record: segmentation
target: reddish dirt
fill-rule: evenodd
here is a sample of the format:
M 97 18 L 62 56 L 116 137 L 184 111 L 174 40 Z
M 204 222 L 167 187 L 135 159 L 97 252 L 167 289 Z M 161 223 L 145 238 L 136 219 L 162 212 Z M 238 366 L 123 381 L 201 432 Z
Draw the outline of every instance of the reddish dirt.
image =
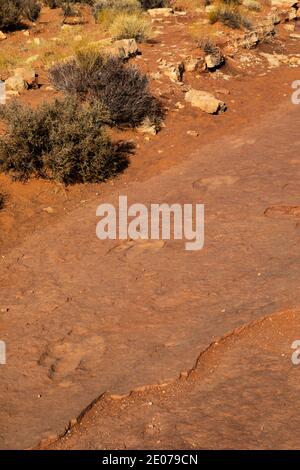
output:
M 299 415 L 295 411 L 299 404 L 299 366 L 292 365 L 291 356 L 291 345 L 300 326 L 300 310 L 282 312 L 237 331 L 210 347 L 200 356 L 194 369 L 189 372 L 187 378 L 183 377 L 168 385 L 150 387 L 144 391 L 132 392 L 129 396 L 118 399 L 106 396 L 101 397 L 76 425 L 57 443 L 49 448 L 58 450 L 77 449 L 276 449 L 299 449 L 299 438 L 295 430 L 299 425 Z
M 120 133 L 121 138 L 134 138 L 138 145 L 129 167 L 118 179 L 99 185 L 65 187 L 51 182 L 31 181 L 25 184 L 11 182 L 6 176 L 0 175 L 0 184 L 7 194 L 7 205 L 0 215 L 2 251 L 0 278 L 0 337 L 7 342 L 7 365 L 1 368 L 0 394 L 5 397 L 0 406 L 0 448 L 27 448 L 36 446 L 42 439 L 42 447 L 63 434 L 71 419 L 77 417 L 91 402 L 104 393 L 126 394 L 137 387 L 174 380 L 181 371 L 189 370 L 201 352 L 215 340 L 237 328 L 277 311 L 300 306 L 299 223 L 299 182 L 300 172 L 298 131 L 300 120 L 298 107 L 290 104 L 291 82 L 299 78 L 299 69 L 285 67 L 267 72 L 265 63 L 240 70 L 230 59 L 225 73 L 231 77 L 227 81 L 222 74 L 186 75 L 185 82 L 217 94 L 228 103 L 228 112 L 219 116 L 210 116 L 188 106 L 178 110 L 175 105 L 179 101 L 184 104 L 182 88 L 164 78 L 161 84 L 151 82 L 152 89 L 169 107 L 166 126 L 159 135 L 148 139 L 135 132 Z M 128 195 L 129 202 L 204 202 L 206 209 L 205 248 L 198 252 L 186 252 L 182 242 L 100 242 L 95 235 L 97 205 L 103 202 L 116 203 L 119 194 Z M 179 55 L 186 39 L 188 54 L 195 47 L 187 36 L 186 19 L 178 18 L 164 24 L 164 34 L 159 36 L 160 44 L 142 46 L 142 57 L 135 60 L 143 70 L 155 72 L 160 52 L 170 52 L 175 44 Z M 208 438 L 184 425 L 190 412 L 176 424 L 182 431 L 182 437 L 162 440 L 165 446 L 175 447 L 199 445 L 214 447 Z M 82 435 L 75 429 L 74 440 L 63 441 L 62 446 L 87 447 L 110 445 L 123 446 L 115 434 L 113 419 L 104 444 L 93 441 L 87 429 Z M 259 439 L 251 438 L 250 404 L 241 425 L 243 432 L 229 434 L 226 447 L 253 447 Z M 284 341 L 277 346 L 286 354 L 291 341 L 298 339 L 297 328 L 292 338 L 290 325 L 297 325 L 296 311 L 272 333 L 281 334 Z M 42 88 L 23 93 L 20 99 L 34 105 L 57 95 Z M 252 378 L 261 396 L 267 384 L 251 359 L 245 380 Z M 233 375 L 229 377 L 223 412 L 227 415 L 231 384 L 241 396 L 238 368 L 233 368 Z M 214 425 L 212 420 L 205 421 L 202 408 L 197 416 L 206 429 L 221 424 L 224 435 L 229 430 L 221 412 Z M 132 433 L 125 446 L 160 446 L 156 441 L 139 440 Z M 294 447 L 294 437 L 281 431 L 281 437 L 271 445 Z M 190 409 L 194 399 L 191 374 L 187 382 L 185 406 Z M 292 370 L 287 356 L 284 364 L 275 362 L 274 371 Z M 297 42 L 286 39 L 285 46 L 288 52 L 298 52 Z M 233 342 L 228 360 L 236 359 L 239 336 Z M 281 389 L 291 401 L 295 399 L 294 387 Z M 181 381 L 168 388 L 169 396 L 183 385 Z M 135 423 L 138 435 L 144 422 L 141 415 Z M 253 339 L 250 329 L 243 344 L 247 348 Z M 262 365 L 264 344 L 259 346 L 258 363 Z M 230 369 L 224 368 L 219 377 L 223 382 Z M 199 137 L 187 136 L 187 130 L 197 130 Z M 117 417 L 122 414 L 118 404 L 112 404 Z M 283 47 L 277 44 L 264 46 L 265 50 Z M 138 398 L 135 394 L 137 418 L 140 412 Z M 173 422 L 166 415 L 165 428 Z M 51 215 L 43 210 L 49 206 L 53 208 Z M 213 409 L 206 400 L 208 412 L 212 415 Z M 12 40 L 22 40 L 19 31 Z M 267 443 L 261 434 L 261 448 Z M 278 406 L 271 401 L 266 409 Z M 273 356 L 268 354 L 266 365 Z M 275 385 L 272 378 L 269 390 Z

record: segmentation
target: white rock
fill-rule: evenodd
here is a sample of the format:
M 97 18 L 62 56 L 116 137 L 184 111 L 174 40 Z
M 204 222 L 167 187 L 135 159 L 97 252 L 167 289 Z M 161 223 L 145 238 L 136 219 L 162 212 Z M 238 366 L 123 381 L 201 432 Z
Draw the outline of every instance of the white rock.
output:
M 125 39 L 114 41 L 112 48 L 116 49 L 116 50 L 120 58 L 127 59 L 131 57 L 135 56 L 139 53 L 138 46 L 135 39 L 131 38 L 132 39 Z
M 174 12 L 172 8 L 153 8 L 155 9 L 150 9 L 148 10 L 148 14 L 152 17 L 162 16 L 166 17 L 170 16 L 174 14 Z
M 5 82 L 6 89 L 7 91 L 11 91 L 20 92 L 28 88 L 27 84 L 21 77 L 17 76 L 11 76 L 13 77 L 9 77 Z
M 191 103 L 192 106 L 199 108 L 203 111 L 210 114 L 216 114 L 226 111 L 226 104 L 222 101 L 216 98 L 209 92 L 192 89 L 186 93 L 185 98 L 187 102 Z
M 0 33 L 0 41 L 5 40 L 7 37 L 1 30 Z

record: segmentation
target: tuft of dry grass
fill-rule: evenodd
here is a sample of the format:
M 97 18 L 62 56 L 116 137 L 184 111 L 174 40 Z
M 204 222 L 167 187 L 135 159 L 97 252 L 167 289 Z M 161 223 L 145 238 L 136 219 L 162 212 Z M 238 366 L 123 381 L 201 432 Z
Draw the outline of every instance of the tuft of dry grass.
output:
M 109 29 L 109 33 L 110 33 L 113 39 L 127 39 L 134 38 L 138 42 L 145 42 L 152 37 L 152 28 L 151 23 L 148 18 L 141 14 L 131 13 L 121 13 L 115 17 L 115 18 Z
M 251 23 L 247 16 L 241 12 L 239 6 L 231 1 L 227 3 L 222 2 L 216 5 L 213 9 L 209 11 L 208 16 L 209 20 L 211 24 L 215 24 L 216 22 L 220 22 L 225 25 L 233 29 L 238 29 L 244 27 L 247 29 L 251 29 Z

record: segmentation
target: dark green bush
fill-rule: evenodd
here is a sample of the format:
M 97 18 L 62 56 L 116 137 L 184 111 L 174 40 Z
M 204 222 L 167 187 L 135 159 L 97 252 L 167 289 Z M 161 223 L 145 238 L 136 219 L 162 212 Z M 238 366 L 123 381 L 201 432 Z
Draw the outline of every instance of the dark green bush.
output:
M 132 66 L 127 66 L 119 59 L 115 57 L 109 57 L 99 54 L 93 54 L 89 57 L 88 53 L 78 54 L 76 59 L 55 65 L 49 72 L 50 79 L 55 87 L 61 91 L 79 96 L 83 99 L 96 100 L 102 102 L 109 112 L 112 120 L 116 125 L 138 126 L 147 118 L 158 127 L 163 117 L 163 110 L 159 101 L 151 95 L 147 77 L 136 68 Z
M 149 9 L 160 8 L 169 7 L 171 3 L 171 0 L 139 0 L 143 9 L 147 10 Z
M 22 19 L 27 19 L 31 21 L 35 21 L 38 17 L 40 12 L 40 3 L 36 0 L 0 0 L 0 29 L 7 29 L 15 27 L 19 24 Z
M 11 174 L 16 179 L 25 180 L 32 176 L 56 180 L 67 184 L 93 182 L 99 182 L 113 176 L 124 168 L 127 162 L 125 146 L 112 143 L 105 130 L 104 125 L 109 122 L 107 113 L 101 105 L 93 106 L 79 103 L 73 98 L 66 99 L 49 104 L 45 103 L 36 109 L 14 102 L 7 106 L 2 106 L 0 116 L 8 122 L 8 130 L 5 136 L 0 140 L 0 170 Z

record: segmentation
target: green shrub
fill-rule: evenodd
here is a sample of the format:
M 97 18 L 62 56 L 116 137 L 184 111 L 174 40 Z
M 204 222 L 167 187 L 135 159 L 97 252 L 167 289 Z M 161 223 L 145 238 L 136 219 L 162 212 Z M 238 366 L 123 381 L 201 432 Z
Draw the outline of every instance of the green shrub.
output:
M 19 24 L 22 19 L 27 19 L 31 21 L 35 21 L 38 17 L 40 12 L 40 3 L 36 0 L 0 0 L 0 29 L 7 29 L 15 27 Z
M 151 22 L 144 15 L 131 13 L 119 13 L 115 18 L 109 29 L 110 34 L 113 39 L 127 39 L 134 38 L 138 42 L 145 42 L 151 38 L 152 33 L 152 29 Z
M 102 102 L 109 112 L 112 120 L 116 125 L 137 126 L 141 124 L 145 118 L 149 118 L 158 128 L 163 116 L 163 110 L 161 105 L 158 100 L 151 95 L 147 77 L 136 68 L 132 66 L 127 66 L 118 58 L 99 54 L 94 52 L 77 52 L 77 58 L 69 61 L 58 64 L 51 68 L 49 72 L 50 79 L 54 86 L 60 91 L 79 96 L 83 99 Z
M 107 111 L 100 105 L 83 105 L 71 98 L 49 104 L 45 103 L 36 109 L 15 102 L 1 108 L 1 117 L 7 121 L 8 125 L 7 133 L 0 141 L 0 170 L 12 174 L 15 179 L 25 180 L 32 176 L 56 180 L 67 184 L 93 182 L 99 182 L 113 176 L 126 166 L 126 156 L 122 147 L 112 143 L 105 130 L 104 126 L 108 119 Z

